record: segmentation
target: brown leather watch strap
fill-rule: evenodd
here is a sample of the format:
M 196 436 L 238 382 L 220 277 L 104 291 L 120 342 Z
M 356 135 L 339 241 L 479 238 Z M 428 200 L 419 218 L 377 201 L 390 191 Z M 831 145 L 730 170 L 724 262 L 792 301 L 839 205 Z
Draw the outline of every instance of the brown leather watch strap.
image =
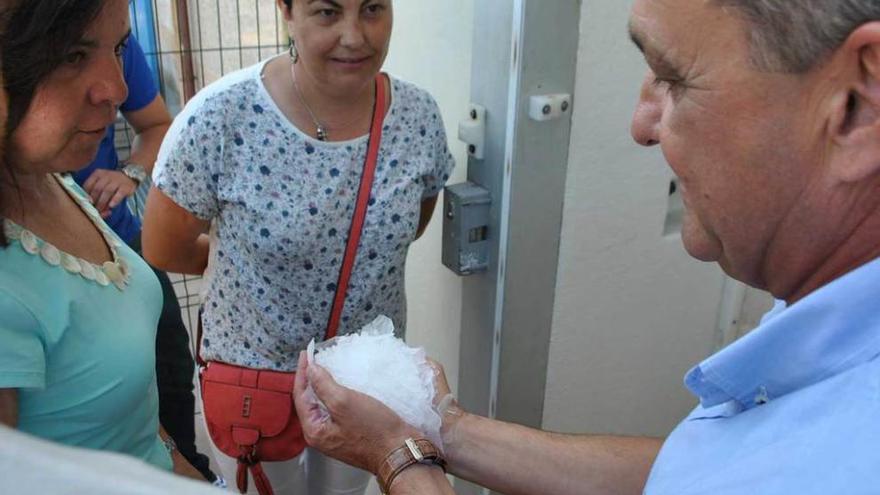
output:
M 377 477 L 380 488 L 384 494 L 390 493 L 391 482 L 404 470 L 415 464 L 432 464 L 440 467 L 446 472 L 446 462 L 441 452 L 428 439 L 416 439 L 408 438 L 403 446 L 391 452 L 382 462 L 377 473 Z

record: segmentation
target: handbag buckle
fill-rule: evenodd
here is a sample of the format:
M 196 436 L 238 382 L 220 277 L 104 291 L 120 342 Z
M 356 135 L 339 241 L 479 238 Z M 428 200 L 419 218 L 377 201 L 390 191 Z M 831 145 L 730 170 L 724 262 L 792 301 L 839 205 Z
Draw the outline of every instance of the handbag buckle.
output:
M 249 418 L 251 414 L 251 410 L 252 398 L 250 395 L 246 395 L 243 397 L 241 417 L 245 418 Z
M 238 459 L 242 463 L 249 466 L 252 466 L 258 463 L 259 461 L 256 457 L 256 446 L 251 446 L 249 448 L 242 446 L 241 449 L 241 454 Z

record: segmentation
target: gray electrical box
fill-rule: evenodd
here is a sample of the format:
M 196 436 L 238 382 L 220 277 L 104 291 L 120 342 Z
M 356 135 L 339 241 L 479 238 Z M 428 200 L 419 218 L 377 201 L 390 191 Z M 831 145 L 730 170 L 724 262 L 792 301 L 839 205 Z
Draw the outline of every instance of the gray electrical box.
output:
M 442 257 L 443 264 L 458 275 L 467 275 L 488 269 L 489 256 L 489 214 L 491 199 L 488 190 L 471 182 L 466 182 L 446 187 L 444 195 L 444 211 Z

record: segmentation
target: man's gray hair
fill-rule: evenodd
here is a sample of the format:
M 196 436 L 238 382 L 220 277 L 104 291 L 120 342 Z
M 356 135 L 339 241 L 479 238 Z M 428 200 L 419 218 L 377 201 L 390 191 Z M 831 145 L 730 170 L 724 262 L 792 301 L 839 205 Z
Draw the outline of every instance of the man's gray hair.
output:
M 758 69 L 798 73 L 807 72 L 823 61 L 827 56 L 844 43 L 851 33 L 860 26 L 871 21 L 880 21 L 880 0 L 711 0 L 717 5 L 737 11 L 745 21 L 749 33 L 753 60 Z

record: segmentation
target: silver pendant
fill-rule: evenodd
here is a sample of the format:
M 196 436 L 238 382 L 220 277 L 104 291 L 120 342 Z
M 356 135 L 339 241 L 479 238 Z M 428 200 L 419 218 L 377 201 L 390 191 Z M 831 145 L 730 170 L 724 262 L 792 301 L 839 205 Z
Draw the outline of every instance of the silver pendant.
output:
M 317 125 L 316 130 L 316 138 L 320 141 L 326 141 L 327 139 L 327 133 L 323 127 Z

